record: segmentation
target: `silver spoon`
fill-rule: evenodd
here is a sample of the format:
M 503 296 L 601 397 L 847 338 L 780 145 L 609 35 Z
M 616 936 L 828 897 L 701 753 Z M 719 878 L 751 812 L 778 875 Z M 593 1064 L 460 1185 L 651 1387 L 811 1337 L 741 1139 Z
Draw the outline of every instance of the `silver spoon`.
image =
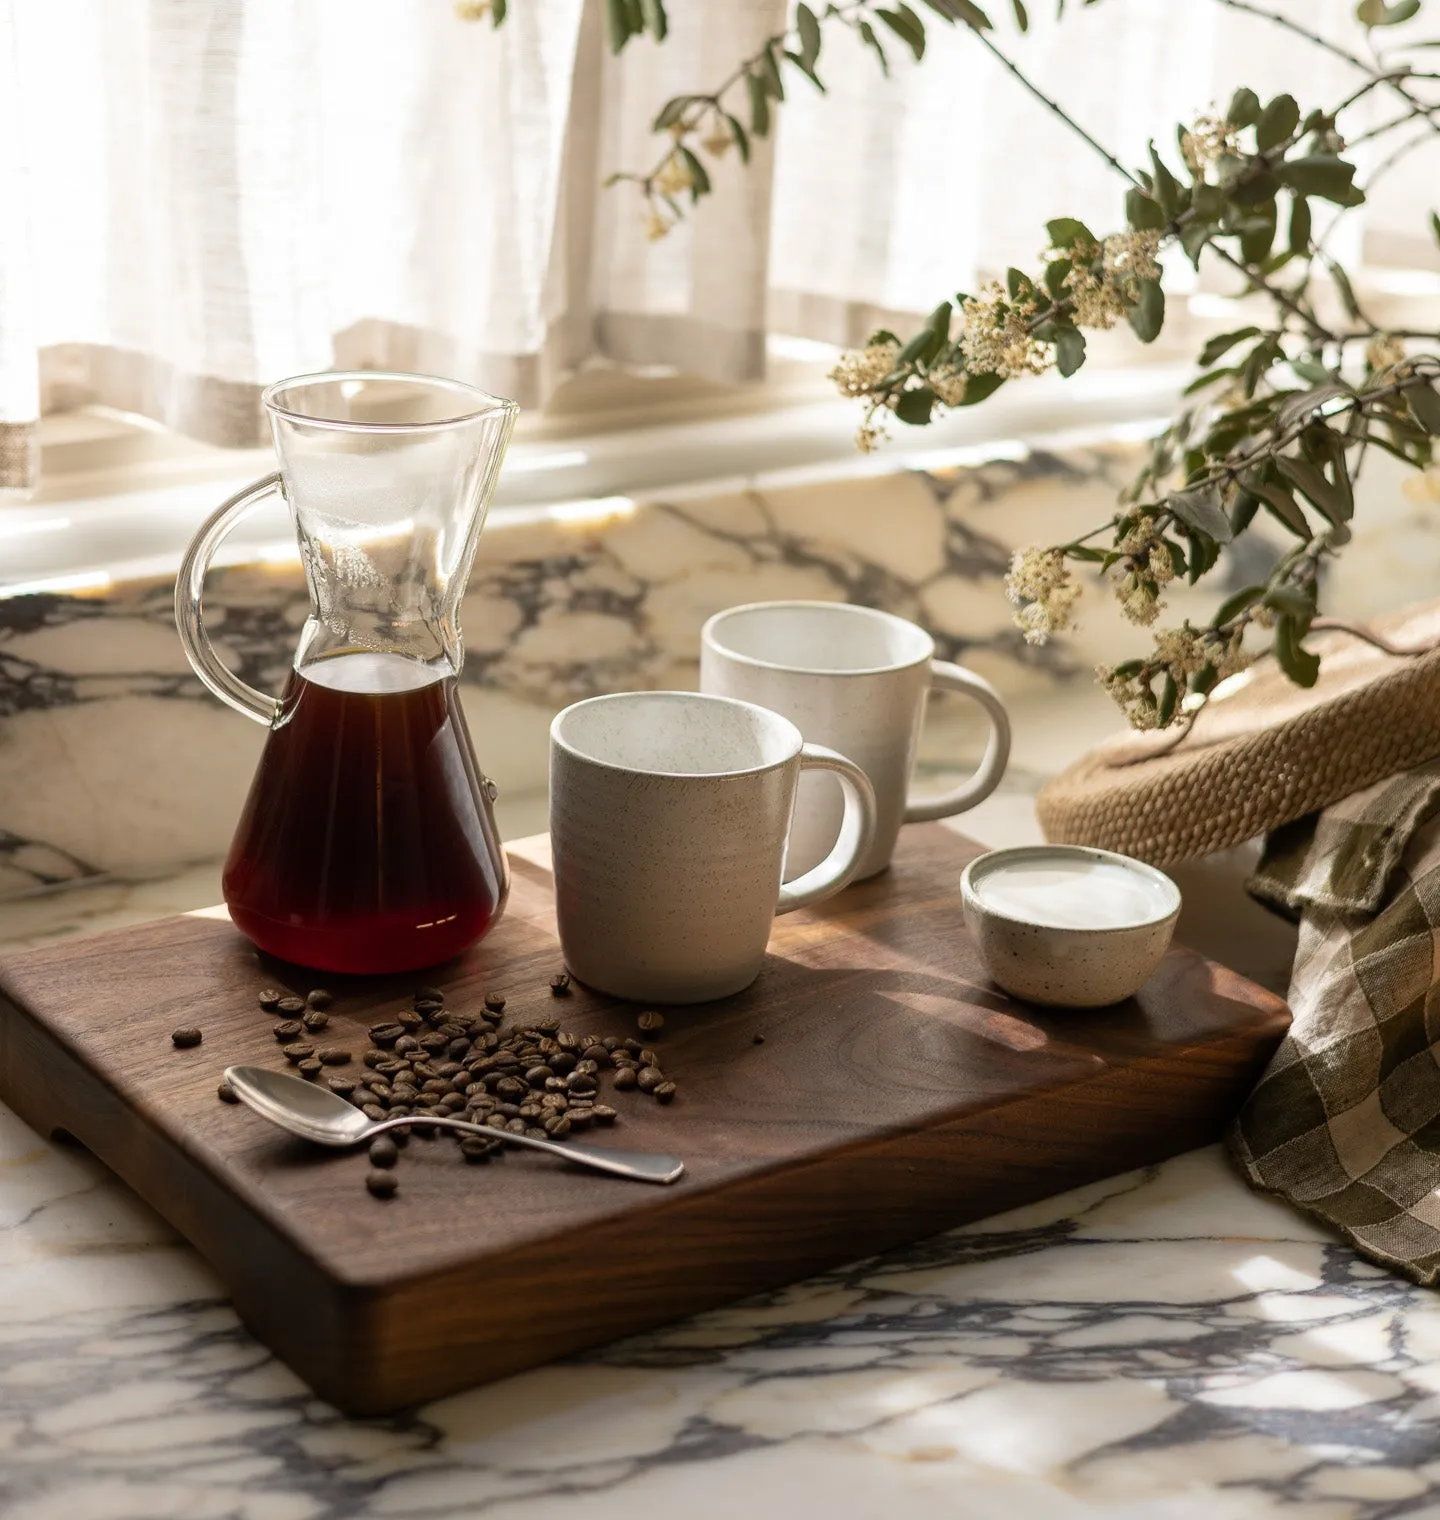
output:
M 223 1075 L 238 1098 L 270 1122 L 321 1145 L 346 1149 L 391 1130 L 418 1124 L 447 1128 L 532 1149 L 628 1179 L 660 1184 L 674 1183 L 685 1172 L 682 1160 L 670 1155 L 613 1150 L 540 1139 L 440 1115 L 419 1114 L 372 1121 L 339 1095 L 298 1077 L 255 1066 L 231 1066 Z

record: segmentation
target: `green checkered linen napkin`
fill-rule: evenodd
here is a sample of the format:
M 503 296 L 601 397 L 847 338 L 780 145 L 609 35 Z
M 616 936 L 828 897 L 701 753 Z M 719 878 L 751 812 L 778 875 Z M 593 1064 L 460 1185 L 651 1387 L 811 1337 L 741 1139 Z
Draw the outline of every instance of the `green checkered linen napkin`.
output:
M 1440 766 L 1439 761 L 1380 783 L 1273 835 L 1250 890 L 1262 899 L 1300 918 L 1300 934 L 1289 995 L 1294 1024 L 1242 1111 L 1230 1138 L 1233 1152 L 1252 1186 L 1277 1194 L 1331 1224 L 1368 1256 L 1429 1286 L 1440 1279 L 1440 837 Z

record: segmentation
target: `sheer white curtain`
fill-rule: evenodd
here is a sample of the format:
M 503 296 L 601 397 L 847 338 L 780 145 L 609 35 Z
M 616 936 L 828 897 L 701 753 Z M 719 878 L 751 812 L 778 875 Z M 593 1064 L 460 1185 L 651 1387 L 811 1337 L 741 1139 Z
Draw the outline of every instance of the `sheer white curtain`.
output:
M 274 377 L 339 364 L 440 370 L 537 404 L 564 374 L 594 357 L 742 382 L 762 375 L 767 331 L 852 343 L 877 322 L 921 311 L 991 270 L 1034 261 L 1046 217 L 1067 213 L 1115 226 L 1122 197 L 1115 178 L 964 32 L 931 27 L 931 55 L 917 68 L 896 42 L 887 80 L 843 28 L 829 27 L 823 63 L 828 97 L 794 75 L 775 147 L 760 143 L 748 173 L 730 155 L 713 170 L 717 193 L 668 238 L 652 244 L 632 188 L 601 189 L 606 173 L 654 161 L 650 117 L 670 93 L 713 85 L 785 17 L 787 0 L 670 0 L 672 38 L 662 47 L 638 40 L 616 61 L 604 48 L 599 0 L 513 0 L 503 30 L 458 21 L 450 0 L 0 0 L 0 485 L 23 485 L 33 476 L 33 422 L 39 411 L 97 401 L 140 412 L 213 442 L 244 444 L 259 438 L 258 389 Z M 1125 161 L 1142 161 L 1148 136 L 1170 146 L 1173 122 L 1228 99 L 1235 84 L 1292 89 L 1307 106 L 1342 94 L 1351 71 L 1270 25 L 1209 0 L 1106 0 L 1020 36 L 997 34 L 1033 76 Z M 1366 216 L 1367 253 L 1422 226 L 1437 165 L 1430 149 L 1413 157 Z M 1276 8 L 1358 47 L 1352 0 L 1270 0 Z M 1423 237 L 1394 244 L 1419 258 Z

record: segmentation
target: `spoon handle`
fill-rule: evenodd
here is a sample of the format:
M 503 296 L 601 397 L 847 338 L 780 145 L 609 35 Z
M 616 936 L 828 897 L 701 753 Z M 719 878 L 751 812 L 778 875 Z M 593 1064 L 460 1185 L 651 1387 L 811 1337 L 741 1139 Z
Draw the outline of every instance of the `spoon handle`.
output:
M 671 1155 L 596 1148 L 586 1145 L 545 1140 L 439 1115 L 404 1115 L 378 1122 L 367 1131 L 364 1138 L 368 1139 L 388 1130 L 417 1125 L 433 1125 L 540 1151 L 627 1179 L 660 1184 L 674 1183 L 684 1172 L 683 1160 Z

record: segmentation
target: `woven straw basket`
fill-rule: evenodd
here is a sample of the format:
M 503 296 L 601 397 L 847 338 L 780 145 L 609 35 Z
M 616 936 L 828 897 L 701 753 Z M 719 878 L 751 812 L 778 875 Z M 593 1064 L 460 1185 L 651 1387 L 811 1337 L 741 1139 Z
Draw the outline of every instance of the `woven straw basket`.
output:
M 1314 689 L 1295 688 L 1268 658 L 1244 674 L 1203 710 L 1178 745 L 1173 733 L 1123 733 L 1099 747 L 1046 784 L 1036 801 L 1039 819 L 1048 840 L 1110 848 L 1162 866 L 1229 848 L 1331 804 L 1386 777 L 1440 756 L 1440 601 L 1407 608 L 1369 626 L 1398 648 L 1431 651 L 1412 657 L 1390 655 L 1342 631 L 1315 634 L 1306 645 L 1322 657 L 1321 674 Z

